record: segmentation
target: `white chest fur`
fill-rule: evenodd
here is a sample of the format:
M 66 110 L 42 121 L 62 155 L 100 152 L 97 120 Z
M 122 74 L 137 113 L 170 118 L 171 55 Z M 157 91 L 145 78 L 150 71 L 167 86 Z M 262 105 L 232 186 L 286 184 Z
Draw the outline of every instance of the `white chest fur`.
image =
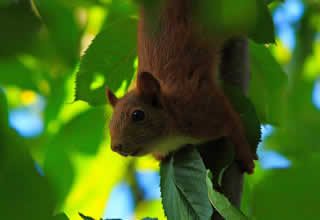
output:
M 157 141 L 152 144 L 152 151 L 155 152 L 171 152 L 177 150 L 185 145 L 190 144 L 199 144 L 205 142 L 205 140 L 196 139 L 188 137 L 178 136 L 170 136 L 168 137 L 160 139 L 162 140 Z

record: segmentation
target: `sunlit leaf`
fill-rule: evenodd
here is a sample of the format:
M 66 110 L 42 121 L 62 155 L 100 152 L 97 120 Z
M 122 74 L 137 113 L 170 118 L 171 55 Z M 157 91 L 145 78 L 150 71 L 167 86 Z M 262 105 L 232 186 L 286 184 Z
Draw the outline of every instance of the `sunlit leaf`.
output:
M 188 146 L 167 159 L 161 163 L 160 172 L 161 179 L 160 184 L 163 207 L 166 215 L 170 219 L 203 219 L 208 220 L 212 214 L 212 208 L 208 197 L 208 193 L 206 183 L 206 170 L 200 155 L 192 146 Z
M 165 220 L 167 219 L 164 214 L 163 207 L 161 201 L 162 200 L 153 200 L 149 201 L 140 201 L 137 205 L 135 212 L 135 218 L 138 219 L 142 219 L 146 216 L 152 216 L 152 218 L 155 218 L 159 220 Z
M 121 181 L 126 174 L 128 164 L 131 160 L 127 158 L 124 158 L 114 152 L 112 152 L 110 146 L 107 141 L 101 144 L 99 152 L 96 156 L 90 156 L 82 154 L 72 154 L 72 159 L 75 176 L 72 188 L 63 207 L 64 212 L 73 220 L 79 220 L 81 219 L 78 212 L 85 213 L 85 215 L 93 217 L 98 220 L 103 214 L 106 207 L 109 203 L 108 199 L 114 186 Z M 111 200 L 110 203 L 115 202 Z
M 248 219 L 239 209 L 232 205 L 228 199 L 221 193 L 214 189 L 212 184 L 210 174 L 209 176 L 210 171 L 208 169 L 207 174 L 207 178 L 206 178 L 208 190 L 208 195 L 211 202 L 214 207 L 219 213 L 222 216 L 227 220 L 235 220 L 233 219 L 242 220 L 248 220 Z
M 136 39 L 137 35 L 136 26 L 136 20 L 132 19 L 125 19 L 110 26 L 97 35 L 83 57 L 81 63 L 76 82 L 76 100 L 81 100 L 86 101 L 92 105 L 100 105 L 106 103 L 105 90 L 107 85 L 111 90 L 115 91 L 119 88 L 124 80 L 129 81 L 130 82 L 134 72 L 133 62 L 136 56 Z M 98 86 L 92 87 L 92 84 L 101 77 L 105 80 Z
M 252 78 L 250 83 L 249 96 L 254 104 L 260 120 L 263 123 L 274 124 L 278 124 L 280 123 L 283 110 L 285 94 L 287 83 L 287 77 L 279 63 L 275 59 L 270 52 L 265 46 L 256 44 L 250 41 L 250 58 L 251 64 Z
M 72 165 L 71 158 L 73 152 L 79 152 L 89 154 L 95 154 L 105 135 L 105 130 L 104 130 L 106 121 L 105 114 L 105 110 L 101 108 L 95 108 L 84 112 L 78 115 L 61 128 L 60 131 L 48 146 L 48 150 L 44 164 L 44 170 L 50 178 L 50 179 L 54 184 L 56 192 L 58 195 L 59 203 L 62 204 L 65 198 L 71 189 L 74 178 L 74 170 Z M 86 129 L 78 129 L 80 128 L 88 128 Z

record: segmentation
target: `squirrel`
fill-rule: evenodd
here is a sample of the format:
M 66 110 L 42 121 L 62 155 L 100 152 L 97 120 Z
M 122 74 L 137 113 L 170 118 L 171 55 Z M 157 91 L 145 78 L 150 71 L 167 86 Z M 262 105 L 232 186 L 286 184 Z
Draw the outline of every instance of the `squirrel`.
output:
M 121 98 L 117 98 L 107 87 L 107 98 L 114 111 L 109 124 L 112 150 L 124 156 L 141 156 L 152 153 L 156 159 L 161 160 L 165 158 L 168 153 L 176 150 L 187 144 L 198 144 L 223 137 L 227 138 L 232 144 L 235 150 L 237 159 L 244 172 L 253 173 L 254 167 L 254 162 L 257 158 L 256 154 L 252 152 L 245 135 L 245 131 L 239 116 L 234 110 L 230 102 L 219 86 L 218 76 L 219 72 L 219 63 L 224 40 L 218 38 L 213 40 L 202 31 L 200 25 L 195 22 L 192 9 L 194 4 L 192 0 L 162 0 L 163 6 L 159 8 L 159 22 L 151 24 L 156 25 L 155 31 L 151 31 L 145 6 L 141 5 L 139 9 L 138 34 L 138 71 L 136 81 L 136 87 Z

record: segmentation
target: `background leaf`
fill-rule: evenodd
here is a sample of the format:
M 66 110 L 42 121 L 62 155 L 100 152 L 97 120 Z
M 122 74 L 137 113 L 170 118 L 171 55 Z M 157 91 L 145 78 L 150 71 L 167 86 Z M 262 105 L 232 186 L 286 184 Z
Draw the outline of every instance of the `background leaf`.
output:
M 284 109 L 283 108 L 284 103 L 285 93 L 287 82 L 287 77 L 282 68 L 269 51 L 265 46 L 250 42 L 250 51 L 251 65 L 252 77 L 250 85 L 249 94 L 250 99 L 252 100 L 254 104 L 260 120 L 262 123 L 275 124 L 279 124 Z
M 69 219 L 66 214 L 62 213 L 64 214 L 59 214 L 55 216 L 54 216 L 52 220 L 69 220 Z
M 7 129 L 8 125 L 9 125 L 8 116 L 9 115 L 8 110 L 8 105 L 7 98 L 3 89 L 0 88 L 0 128 L 5 129 Z
M 0 135 L 2 144 L 1 143 L 0 182 L 0 192 L 1 196 L 0 205 L 0 211 L 2 219 L 32 219 L 36 220 L 51 219 L 51 216 L 54 210 L 55 202 L 55 198 L 51 186 L 45 177 L 40 175 L 40 174 L 36 169 L 36 165 L 30 156 L 28 152 L 25 151 L 21 142 L 23 140 L 12 130 L 6 130 L 5 134 L 1 128 L 2 131 Z
M 0 42 L 0 58 L 6 56 L 13 56 L 20 53 L 30 50 L 34 44 L 33 44 L 37 38 L 37 34 L 39 33 L 41 25 L 40 19 L 36 15 L 33 11 L 30 1 L 19 1 L 15 2 L 11 1 L 7 1 L 7 4 L 0 4 L 0 25 L 1 29 Z
M 81 33 L 80 28 L 76 22 L 75 17 L 72 10 L 64 5 L 63 1 L 57 0 L 54 1 L 50 0 L 36 0 L 36 5 L 38 10 L 41 15 L 41 18 L 45 25 L 45 29 L 49 35 L 50 43 L 55 46 L 50 48 L 56 55 L 56 59 L 60 59 L 61 63 L 62 63 L 71 67 L 74 67 L 78 61 L 79 56 L 80 52 L 80 41 Z
M 303 218 L 313 220 L 320 218 L 316 211 L 318 209 L 318 205 L 320 201 L 320 193 L 317 189 L 320 183 L 320 175 L 317 168 L 320 164 L 319 159 L 319 155 L 316 155 L 311 158 L 304 160 L 290 168 L 286 169 L 270 170 L 257 184 L 252 193 L 252 216 L 257 219 L 261 220 L 278 219 L 299 219 Z
M 256 0 L 257 13 L 256 24 L 255 22 L 255 27 L 250 30 L 249 31 L 248 37 L 253 40 L 257 43 L 263 44 L 264 43 L 275 43 L 275 34 L 274 25 L 273 21 L 272 16 L 265 0 Z
M 16 58 L 9 58 L 5 59 L 0 59 L 0 66 L 1 70 L 0 79 L 0 85 L 3 86 L 16 86 L 23 89 L 33 90 L 37 90 L 37 81 L 38 83 L 37 77 L 33 76 L 33 71 L 31 70 L 27 67 L 20 61 Z
M 255 41 L 259 43 L 275 43 L 275 36 L 273 22 L 271 15 L 268 8 L 263 0 L 243 0 L 240 5 L 239 2 L 235 0 L 218 0 L 212 1 L 206 0 L 194 4 L 195 12 L 195 17 L 200 24 L 202 24 L 207 33 L 211 34 L 216 37 L 220 37 L 224 39 L 231 36 L 238 35 L 244 35 L 248 36 Z

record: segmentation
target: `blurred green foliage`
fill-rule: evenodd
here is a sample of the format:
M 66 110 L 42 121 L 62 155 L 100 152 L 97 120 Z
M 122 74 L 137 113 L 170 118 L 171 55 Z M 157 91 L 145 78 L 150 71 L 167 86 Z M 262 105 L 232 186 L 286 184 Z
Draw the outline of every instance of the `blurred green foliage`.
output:
M 242 34 L 246 35 L 253 40 L 259 43 L 274 43 L 274 28 L 272 18 L 268 8 L 263 0 L 243 0 L 239 5 L 233 0 L 217 0 L 213 1 L 209 0 L 204 1 L 198 1 L 193 4 L 196 9 L 195 17 L 208 33 L 212 33 L 215 35 L 221 35 L 222 37 Z
M 135 46 L 134 22 L 128 21 L 137 17 L 137 6 L 130 1 L 121 0 L 40 0 L 26 1 L 1 0 L 0 5 L 0 141 L 0 219 L 68 219 L 65 215 L 52 216 L 64 211 L 70 219 L 81 220 L 77 212 L 85 213 L 98 219 L 102 216 L 106 202 L 113 186 L 123 180 L 127 180 L 134 187 L 134 179 L 132 173 L 135 169 L 158 170 L 156 163 L 149 157 L 137 160 L 122 158 L 110 150 L 106 123 L 112 110 L 107 106 L 93 107 L 82 101 L 74 102 L 74 98 L 96 105 L 107 103 L 104 97 L 104 86 L 107 85 L 119 95 L 124 93 L 134 76 L 136 55 Z M 254 175 L 246 176 L 243 196 L 242 211 L 252 219 L 318 219 L 317 208 L 320 198 L 318 187 L 320 180 L 317 169 L 320 159 L 319 147 L 320 139 L 320 111 L 312 101 L 314 85 L 319 76 L 320 45 L 316 37 L 320 29 L 318 20 L 320 7 L 319 2 L 304 0 L 305 10 L 302 18 L 294 25 L 297 41 L 296 47 L 291 51 L 276 38 L 277 44 L 268 47 L 250 42 L 252 78 L 249 97 L 254 104 L 260 120 L 264 123 L 276 125 L 274 132 L 264 140 L 264 148 L 278 151 L 291 160 L 292 164 L 291 168 L 263 170 L 259 168 L 259 163 Z M 225 18 L 224 23 L 214 23 L 229 33 L 241 32 L 248 35 L 257 42 L 273 42 L 273 29 L 270 15 L 262 1 L 252 0 L 238 8 L 233 6 L 231 14 L 225 6 L 220 15 Z M 8 113 L 17 108 L 28 108 L 37 101 L 37 94 L 45 99 L 45 108 L 40 113 L 44 123 L 44 132 L 39 136 L 28 138 L 22 138 L 9 126 Z M 147 201 L 137 197 L 135 216 L 139 219 L 146 216 L 156 216 L 163 220 L 164 216 L 160 201 Z M 232 6 L 239 5 L 239 1 L 219 1 Z M 214 19 L 205 17 L 206 24 L 210 28 Z M 37 172 L 35 162 L 42 168 L 44 175 Z M 282 6 L 278 3 L 273 9 Z M 79 83 L 76 92 L 75 82 Z M 210 13 L 214 17 L 220 14 Z M 94 38 L 93 44 L 86 50 Z

